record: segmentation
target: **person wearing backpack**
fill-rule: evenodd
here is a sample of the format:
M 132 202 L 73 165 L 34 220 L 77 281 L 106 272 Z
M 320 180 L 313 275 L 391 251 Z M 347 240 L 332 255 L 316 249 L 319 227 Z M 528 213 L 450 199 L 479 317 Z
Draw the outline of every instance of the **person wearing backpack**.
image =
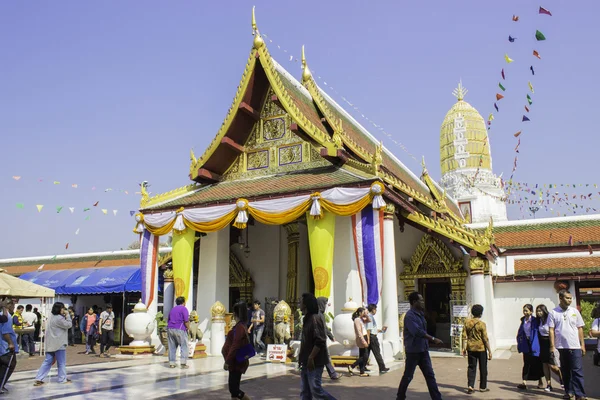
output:
M 224 369 L 229 372 L 228 386 L 232 399 L 238 399 L 249 400 L 251 398 L 240 389 L 241 377 L 247 370 L 249 365 L 248 359 L 255 355 L 254 348 L 251 343 L 247 331 L 248 316 L 246 303 L 240 302 L 235 304 L 233 309 L 234 313 L 235 326 L 228 332 L 225 343 L 222 349 L 222 354 L 224 358 Z
M 467 393 L 470 394 L 474 392 L 475 381 L 477 366 L 479 362 L 480 382 L 480 392 L 486 392 L 490 390 L 487 387 L 487 361 L 492 359 L 492 353 L 487 334 L 486 324 L 480 319 L 483 312 L 483 306 L 477 304 L 472 306 L 471 311 L 473 318 L 467 319 L 464 325 L 462 333 L 462 356 L 468 356 L 468 386 Z
M 113 312 L 112 305 L 111 303 L 106 303 L 106 310 L 100 314 L 99 333 L 101 337 L 100 352 L 100 357 L 109 358 L 110 356 L 108 352 L 109 349 L 114 342 L 114 322 L 115 316 Z

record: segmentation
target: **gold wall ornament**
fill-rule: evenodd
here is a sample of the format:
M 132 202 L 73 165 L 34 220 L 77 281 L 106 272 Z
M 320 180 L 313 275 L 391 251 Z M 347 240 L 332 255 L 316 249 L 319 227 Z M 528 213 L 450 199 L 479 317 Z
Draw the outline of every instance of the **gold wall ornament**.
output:
M 391 217 L 393 220 L 393 216 L 395 215 L 396 208 L 395 205 L 389 202 L 387 202 L 384 208 L 384 218 L 389 217 Z
M 212 306 L 210 310 L 211 312 L 212 320 L 213 322 L 218 321 L 224 321 L 225 319 L 226 309 L 224 305 L 219 301 L 216 301 Z
M 299 241 L 300 237 L 299 230 L 299 225 L 298 221 L 283 225 L 287 233 L 288 255 L 287 268 L 286 293 L 287 301 L 295 306 L 296 299 L 298 298 L 298 293 L 297 289 L 298 279 L 299 251 Z
M 147 188 L 149 185 L 147 181 L 143 181 L 140 185 L 141 198 L 140 203 L 140 208 L 144 208 L 149 202 L 150 198 L 149 193 L 147 190 Z
M 485 261 L 488 261 L 478 257 L 471 257 L 469 260 L 469 267 L 471 274 L 482 274 L 484 273 L 485 265 Z
M 166 268 L 163 274 L 163 276 L 166 282 L 167 281 L 172 282 L 174 278 L 174 273 L 172 269 L 170 268 Z
M 383 161 L 383 144 L 381 141 L 377 146 L 375 150 L 375 153 L 372 158 L 371 165 L 373 169 L 372 171 L 375 176 L 379 175 L 379 167 L 382 165 Z
M 279 166 L 303 162 L 302 161 L 302 144 L 301 143 L 288 146 L 283 146 L 278 148 L 279 155 Z
M 400 280 L 403 284 L 404 288 L 403 292 L 404 296 L 404 300 L 408 301 L 408 298 L 411 293 L 415 291 L 415 279 L 413 278 L 408 278 L 404 279 L 400 279 Z
M 194 153 L 193 149 L 190 149 L 190 160 L 192 164 L 196 164 L 197 163 L 197 159 Z
M 248 171 L 257 169 L 268 168 L 269 164 L 269 150 L 262 150 L 248 153 L 247 158 L 247 167 Z

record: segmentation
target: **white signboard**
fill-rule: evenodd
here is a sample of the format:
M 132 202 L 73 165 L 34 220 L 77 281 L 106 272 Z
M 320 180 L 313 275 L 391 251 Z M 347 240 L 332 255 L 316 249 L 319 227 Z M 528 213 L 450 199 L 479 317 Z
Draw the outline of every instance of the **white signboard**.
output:
M 469 317 L 469 310 L 468 305 L 453 305 L 452 313 L 454 318 L 459 317 Z
M 286 361 L 287 349 L 287 345 L 275 344 L 269 344 L 267 348 L 267 352 L 266 361 L 269 362 L 281 362 L 285 363 Z
M 410 303 L 407 301 L 400 301 L 398 305 L 398 314 L 405 314 L 410 308 Z

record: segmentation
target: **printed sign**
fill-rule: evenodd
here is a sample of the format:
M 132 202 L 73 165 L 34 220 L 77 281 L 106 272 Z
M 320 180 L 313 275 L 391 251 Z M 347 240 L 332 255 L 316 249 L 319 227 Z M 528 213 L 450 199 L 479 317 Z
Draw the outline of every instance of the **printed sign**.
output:
M 398 305 L 398 314 L 404 314 L 409 311 L 410 307 L 410 303 L 407 301 L 400 301 Z
M 461 336 L 463 329 L 463 325 L 457 324 L 452 324 L 451 327 L 451 333 L 450 331 L 451 336 L 456 337 L 457 337 Z
M 266 360 L 269 362 L 281 362 L 285 363 L 286 359 L 287 351 L 287 345 L 273 344 L 269 344 L 267 348 L 267 353 Z
M 468 318 L 469 316 L 469 309 L 468 305 L 453 305 L 452 312 L 453 310 L 453 317 L 455 318 L 460 317 L 464 317 Z

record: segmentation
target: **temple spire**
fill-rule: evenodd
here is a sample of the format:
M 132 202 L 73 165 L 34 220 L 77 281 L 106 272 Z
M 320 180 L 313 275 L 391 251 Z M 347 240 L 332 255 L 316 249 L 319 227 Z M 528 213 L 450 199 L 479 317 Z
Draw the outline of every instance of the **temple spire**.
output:
M 302 77 L 303 83 L 311 78 L 311 73 L 307 65 L 306 59 L 305 56 L 305 48 L 303 44 L 302 47 L 301 53 L 302 71 Z
M 468 90 L 462 86 L 462 80 L 460 80 L 457 88 L 455 89 L 454 90 L 452 94 L 459 100 L 457 101 L 462 101 L 468 92 Z
M 258 49 L 264 45 L 264 41 L 260 34 L 258 29 L 257 26 L 255 14 L 255 6 L 253 6 L 252 11 L 252 33 L 254 37 L 253 48 Z

